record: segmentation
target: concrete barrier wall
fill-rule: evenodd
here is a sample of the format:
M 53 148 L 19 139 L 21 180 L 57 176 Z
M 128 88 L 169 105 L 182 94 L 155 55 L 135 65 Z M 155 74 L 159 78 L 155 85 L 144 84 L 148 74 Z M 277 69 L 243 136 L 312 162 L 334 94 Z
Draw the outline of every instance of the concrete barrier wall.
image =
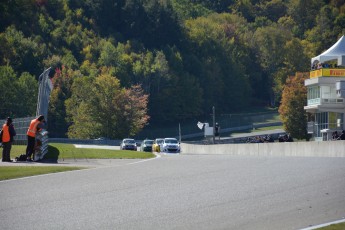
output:
M 345 157 L 345 141 L 322 141 L 318 142 L 287 142 L 265 143 L 234 144 L 225 144 L 205 145 L 201 145 L 181 143 L 181 154 L 228 154 L 232 155 L 255 156 L 304 156 L 327 157 Z

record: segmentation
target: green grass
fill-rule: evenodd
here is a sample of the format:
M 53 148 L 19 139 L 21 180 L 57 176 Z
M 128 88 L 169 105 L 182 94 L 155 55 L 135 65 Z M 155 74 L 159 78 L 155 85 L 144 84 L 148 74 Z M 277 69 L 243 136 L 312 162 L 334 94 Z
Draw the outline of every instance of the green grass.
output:
M 48 152 L 45 157 L 47 159 L 86 159 L 84 158 L 91 159 L 142 159 L 151 158 L 155 156 L 153 153 L 136 151 L 122 150 L 97 149 L 75 148 L 73 144 L 50 143 L 48 147 Z M 13 145 L 11 152 L 11 158 L 15 158 L 21 154 L 25 153 L 26 146 L 17 145 Z
M 53 158 L 58 156 L 59 159 L 86 159 L 84 158 L 91 159 L 142 159 L 151 158 L 155 156 L 153 153 L 147 152 L 134 151 L 124 150 L 118 150 L 98 149 L 80 148 L 76 148 L 71 144 L 67 144 L 53 143 L 49 144 L 48 153 L 46 156 L 48 158 Z
M 26 150 L 26 146 L 22 145 L 12 145 L 11 154 L 10 154 L 12 159 L 13 158 L 14 158 L 22 154 L 25 154 Z
M 344 230 L 345 228 L 345 223 L 340 223 L 338 224 L 333 224 L 325 227 L 319 228 L 317 229 L 320 230 Z
M 283 129 L 283 126 L 269 126 L 265 127 L 257 128 L 255 130 L 251 130 L 251 132 L 256 132 L 269 130 L 282 129 Z
M 3 180 L 25 177 L 43 174 L 54 173 L 67 171 L 84 169 L 82 168 L 84 167 L 63 166 L 4 166 L 0 167 L 0 181 Z
M 270 130 L 283 129 L 283 126 L 268 126 L 266 127 L 262 127 L 254 129 L 243 130 L 233 131 L 229 134 L 240 134 L 253 133 L 257 132 Z
M 145 152 L 122 150 L 93 149 L 75 148 L 73 144 L 63 144 L 53 143 L 48 145 L 48 152 L 45 156 L 45 159 L 51 159 L 55 160 L 62 159 L 126 159 L 142 159 L 151 158 L 155 156 L 154 154 L 149 152 Z M 85 167 L 61 166 L 0 166 L 0 180 L 4 180 L 17 178 L 30 176 L 43 174 L 61 172 L 66 171 L 83 169 Z M 13 145 L 11 152 L 11 158 L 14 158 L 24 153 L 27 147 L 23 145 Z

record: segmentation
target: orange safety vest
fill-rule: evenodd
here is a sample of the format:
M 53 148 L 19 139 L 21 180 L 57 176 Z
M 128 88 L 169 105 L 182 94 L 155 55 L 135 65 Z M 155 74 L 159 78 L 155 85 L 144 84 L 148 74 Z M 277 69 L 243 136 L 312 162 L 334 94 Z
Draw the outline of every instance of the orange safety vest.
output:
M 3 129 L 2 142 L 7 143 L 5 142 L 10 142 L 10 139 L 9 126 L 8 127 L 5 123 L 3 126 Z
M 37 125 L 41 122 L 36 119 L 33 120 L 32 120 L 28 129 L 27 134 L 28 136 L 35 137 L 36 135 L 37 129 Z

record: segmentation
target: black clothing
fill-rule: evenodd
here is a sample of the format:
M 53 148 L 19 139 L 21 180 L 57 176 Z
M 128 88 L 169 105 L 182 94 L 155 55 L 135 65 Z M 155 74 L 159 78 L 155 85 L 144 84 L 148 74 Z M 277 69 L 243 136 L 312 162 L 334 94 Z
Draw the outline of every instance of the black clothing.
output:
M 26 153 L 27 159 L 31 159 L 32 154 L 33 156 L 35 145 L 35 137 L 27 136 L 28 140 L 26 151 Z
M 11 162 L 10 153 L 12 145 L 12 142 L 4 142 L 3 145 L 2 160 L 4 162 Z
M 5 162 L 11 162 L 10 153 L 12 147 L 12 143 L 14 140 L 14 136 L 16 136 L 16 132 L 12 123 L 8 124 L 7 122 L 7 126 L 9 126 L 9 127 L 10 141 L 8 142 L 2 142 L 3 149 L 2 154 L 2 161 Z
M 342 133 L 338 139 L 339 140 L 345 140 L 345 133 Z
M 12 123 L 11 125 L 10 123 L 9 128 L 10 138 L 10 142 L 13 142 L 14 140 L 14 136 L 16 136 L 16 132 Z

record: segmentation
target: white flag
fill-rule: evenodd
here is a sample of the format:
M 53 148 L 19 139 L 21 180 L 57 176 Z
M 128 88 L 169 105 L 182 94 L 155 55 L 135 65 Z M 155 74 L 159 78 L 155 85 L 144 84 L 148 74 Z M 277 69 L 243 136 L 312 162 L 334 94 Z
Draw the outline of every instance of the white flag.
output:
M 197 124 L 197 125 L 199 129 L 201 129 L 202 130 L 204 126 L 204 123 L 201 123 L 199 120 Z

